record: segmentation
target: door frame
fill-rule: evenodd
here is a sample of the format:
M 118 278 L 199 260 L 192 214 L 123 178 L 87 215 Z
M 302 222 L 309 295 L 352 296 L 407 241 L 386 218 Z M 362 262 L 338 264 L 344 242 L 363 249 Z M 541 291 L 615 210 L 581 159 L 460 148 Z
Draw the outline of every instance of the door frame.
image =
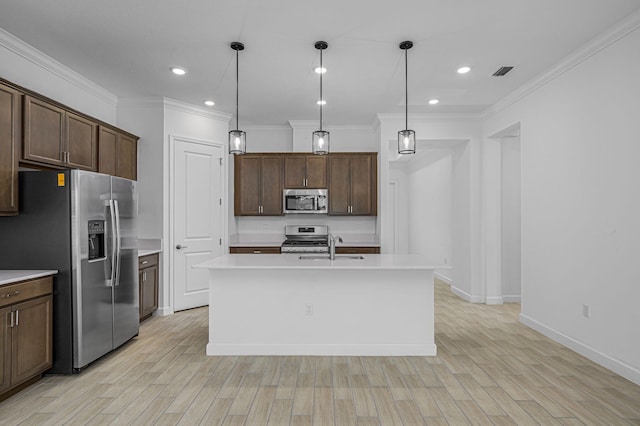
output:
M 228 194 L 229 190 L 228 185 L 228 154 L 226 148 L 226 143 L 169 134 L 169 181 L 168 208 L 165 210 L 166 214 L 165 218 L 168 222 L 167 244 L 164 245 L 166 255 L 162 257 L 166 260 L 164 268 L 164 276 L 168 285 L 162 285 L 163 298 L 164 296 L 168 302 L 163 305 L 170 307 L 170 312 L 163 312 L 162 315 L 174 314 L 175 310 L 175 285 L 174 281 L 175 263 L 175 243 L 174 239 L 175 225 L 174 202 L 175 204 L 175 162 L 176 158 L 175 151 L 177 141 L 209 146 L 220 148 L 222 153 L 221 176 L 220 184 L 222 187 L 220 191 L 222 199 L 222 205 L 220 221 L 221 237 L 223 241 L 222 250 L 223 255 L 228 251 L 228 212 Z

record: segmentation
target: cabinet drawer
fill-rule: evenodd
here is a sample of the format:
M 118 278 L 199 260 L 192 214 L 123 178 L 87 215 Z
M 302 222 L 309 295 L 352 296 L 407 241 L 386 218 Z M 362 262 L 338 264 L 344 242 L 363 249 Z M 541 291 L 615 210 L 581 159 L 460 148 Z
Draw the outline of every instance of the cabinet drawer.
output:
M 139 257 L 139 269 L 142 269 L 157 265 L 158 265 L 159 259 L 159 258 L 158 254 L 150 254 L 152 255 L 148 255 Z
M 38 279 L 8 285 L 0 286 L 0 307 L 5 306 L 26 300 L 52 293 L 52 277 L 46 277 Z
M 380 247 L 368 246 L 341 246 L 336 248 L 336 254 L 380 254 Z
M 230 253 L 233 254 L 280 254 L 280 247 L 230 247 Z

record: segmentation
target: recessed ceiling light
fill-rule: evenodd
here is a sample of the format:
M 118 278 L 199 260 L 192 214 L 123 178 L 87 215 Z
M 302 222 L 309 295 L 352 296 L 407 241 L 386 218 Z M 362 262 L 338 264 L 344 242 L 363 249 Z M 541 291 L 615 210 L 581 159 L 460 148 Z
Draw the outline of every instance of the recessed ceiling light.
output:
M 465 74 L 469 72 L 471 70 L 470 67 L 466 66 L 464 66 L 459 68 L 458 67 L 457 73 L 461 74 Z
M 324 67 L 315 67 L 313 71 L 319 74 L 323 74 L 327 72 L 327 69 Z
M 326 100 L 318 100 L 317 103 L 319 105 L 326 105 Z
M 207 100 L 203 103 L 205 103 L 205 105 L 210 106 L 214 106 L 215 104 L 215 102 L 211 100 Z
M 435 105 L 439 103 L 439 100 L 437 99 L 432 99 L 427 102 L 431 105 Z
M 171 70 L 174 74 L 181 76 L 186 74 L 187 72 L 185 68 L 179 67 L 172 67 Z

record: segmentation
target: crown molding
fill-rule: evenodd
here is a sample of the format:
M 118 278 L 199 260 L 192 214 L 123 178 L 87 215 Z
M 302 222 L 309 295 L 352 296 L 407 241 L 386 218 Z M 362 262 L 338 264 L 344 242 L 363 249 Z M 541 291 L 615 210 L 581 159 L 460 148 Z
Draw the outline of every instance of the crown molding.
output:
M 0 45 L 15 54 L 37 66 L 88 93 L 115 107 L 117 103 L 117 96 L 73 70 L 21 40 L 0 27 Z
M 164 98 L 164 105 L 166 109 L 170 109 L 175 111 L 187 113 L 193 115 L 198 115 L 207 118 L 215 119 L 224 121 L 229 122 L 232 116 L 230 114 L 218 111 L 216 111 L 197 106 L 170 98 Z
M 173 99 L 161 97 L 122 97 L 118 99 L 118 107 L 127 108 L 156 108 L 164 110 L 168 109 L 193 115 L 201 116 L 207 118 L 225 121 L 225 123 L 229 121 L 232 115 L 223 112 L 213 111 L 200 107 Z
M 438 120 L 442 119 L 453 120 L 459 120 L 478 119 L 482 117 L 482 113 L 409 113 L 408 116 L 409 120 Z M 405 113 L 378 113 L 373 123 L 374 128 L 385 120 L 405 120 Z
M 293 128 L 289 125 L 277 125 L 259 124 L 253 125 L 249 124 L 242 127 L 246 129 L 246 130 L 267 131 L 280 131 L 285 130 L 289 131 Z
M 298 128 L 302 128 L 313 127 L 318 126 L 319 121 L 315 120 L 289 120 L 288 122 L 291 128 L 295 129 Z
M 483 118 L 493 115 L 508 107 L 564 74 L 604 49 L 618 41 L 639 28 L 640 28 L 640 10 L 638 10 L 576 50 L 549 70 L 529 81 L 493 105 L 483 111 L 481 114 Z
M 131 108 L 164 108 L 164 98 L 160 97 L 118 97 L 118 108 L 122 107 Z

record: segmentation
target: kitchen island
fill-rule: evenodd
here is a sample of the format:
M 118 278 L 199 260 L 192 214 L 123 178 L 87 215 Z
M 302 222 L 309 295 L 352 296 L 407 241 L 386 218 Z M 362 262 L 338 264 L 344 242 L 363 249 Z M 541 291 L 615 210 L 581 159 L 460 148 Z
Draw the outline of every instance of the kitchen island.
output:
M 195 266 L 210 270 L 209 314 L 209 341 L 206 348 L 207 355 L 317 355 L 398 356 L 403 355 L 436 356 L 434 336 L 434 302 L 433 269 L 439 267 L 420 255 L 393 255 L 337 256 L 336 260 L 322 259 L 302 259 L 296 254 L 229 254 Z

